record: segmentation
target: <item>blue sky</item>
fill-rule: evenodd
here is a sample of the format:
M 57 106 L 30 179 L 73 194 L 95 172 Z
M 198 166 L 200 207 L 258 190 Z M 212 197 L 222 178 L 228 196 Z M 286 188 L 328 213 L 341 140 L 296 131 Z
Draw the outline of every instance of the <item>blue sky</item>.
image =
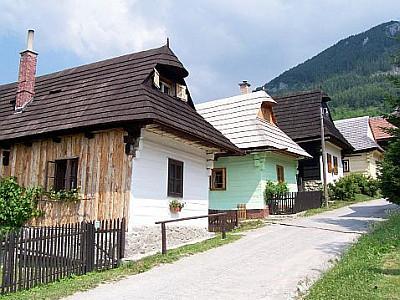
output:
M 34 47 L 38 54 L 38 76 L 66 68 L 162 45 L 170 37 L 170 45 L 189 71 L 188 85 L 196 103 L 238 94 L 238 82 L 244 79 L 249 80 L 254 88 L 263 84 L 293 66 L 309 58 L 343 38 L 366 30 L 383 22 L 400 19 L 400 1 L 396 0 L 318 0 L 249 0 L 245 1 L 229 0 L 195 0 L 191 1 L 177 0 L 112 0 L 77 0 L 43 1 L 0 0 L 0 84 L 15 81 L 17 77 L 19 52 L 25 48 L 27 28 L 32 28 L 36 30 Z

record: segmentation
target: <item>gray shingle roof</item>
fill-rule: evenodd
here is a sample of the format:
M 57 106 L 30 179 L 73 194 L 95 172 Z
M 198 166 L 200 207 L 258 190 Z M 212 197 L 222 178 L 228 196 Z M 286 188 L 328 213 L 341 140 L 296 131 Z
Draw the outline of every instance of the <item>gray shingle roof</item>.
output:
M 342 134 L 350 143 L 355 149 L 355 151 L 363 151 L 367 150 L 376 149 L 382 150 L 378 144 L 374 140 L 372 136 L 372 132 L 369 126 L 369 116 L 361 117 L 339 120 L 334 122 L 336 126 Z

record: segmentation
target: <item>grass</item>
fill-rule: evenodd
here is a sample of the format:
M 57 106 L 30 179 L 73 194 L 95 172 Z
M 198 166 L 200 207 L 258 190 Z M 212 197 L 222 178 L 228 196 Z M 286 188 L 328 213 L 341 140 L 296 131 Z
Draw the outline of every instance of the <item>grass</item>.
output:
M 344 201 L 340 200 L 329 202 L 329 206 L 327 209 L 324 204 L 323 207 L 314 209 L 307 210 L 304 215 L 305 216 L 310 216 L 328 211 L 340 208 L 346 206 L 365 201 L 373 200 L 379 197 L 371 197 L 366 195 L 360 194 L 356 194 L 354 200 L 348 200 Z
M 235 241 L 241 238 L 243 235 L 228 233 L 226 239 L 222 240 L 220 235 L 213 238 L 195 244 L 183 246 L 175 249 L 168 250 L 167 255 L 162 255 L 158 253 L 154 255 L 146 257 L 135 262 L 129 262 L 124 264 L 117 268 L 100 272 L 94 272 L 79 276 L 72 276 L 50 284 L 38 286 L 29 290 L 12 293 L 0 296 L 0 300 L 35 300 L 44 299 L 49 300 L 62 298 L 80 291 L 84 291 L 96 287 L 101 283 L 119 280 L 127 276 L 145 272 L 159 265 L 174 262 L 184 257 L 209 250 Z
M 305 299 L 309 300 L 352 299 L 363 300 L 378 299 L 400 299 L 400 213 L 392 215 L 389 220 L 376 225 L 372 233 L 362 236 L 356 244 L 351 247 L 339 262 L 318 281 L 311 288 Z
M 246 231 L 263 227 L 266 225 L 265 221 L 259 219 L 255 219 L 253 220 L 246 220 L 241 222 L 238 228 L 235 229 L 231 232 L 235 233 L 242 232 Z

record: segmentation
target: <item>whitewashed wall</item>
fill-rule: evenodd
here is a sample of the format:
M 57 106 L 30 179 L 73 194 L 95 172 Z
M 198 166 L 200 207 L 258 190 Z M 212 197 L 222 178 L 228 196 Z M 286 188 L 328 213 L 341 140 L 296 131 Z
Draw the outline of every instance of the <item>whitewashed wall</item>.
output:
M 328 173 L 328 169 L 327 172 L 327 183 L 332 183 L 336 180 L 342 177 L 343 177 L 343 168 L 342 159 L 341 148 L 338 147 L 329 142 L 326 142 L 326 153 L 331 155 L 332 157 L 332 168 L 333 166 L 333 156 L 336 156 L 338 159 L 338 174 Z M 321 170 L 320 168 L 321 179 L 323 178 L 323 174 L 322 157 L 320 157 L 320 162 Z
M 139 148 L 133 161 L 132 172 L 131 197 L 129 221 L 129 229 L 144 225 L 154 225 L 154 221 L 208 214 L 209 171 L 207 169 L 207 157 L 205 151 L 170 138 L 152 133 L 146 130 L 142 130 L 142 136 L 140 139 Z M 184 162 L 183 178 L 183 198 L 167 197 L 168 158 L 170 158 Z M 169 209 L 169 201 L 175 198 L 187 203 L 180 213 L 171 213 Z M 172 223 L 175 225 L 184 226 L 186 225 L 207 227 L 207 218 L 202 219 Z

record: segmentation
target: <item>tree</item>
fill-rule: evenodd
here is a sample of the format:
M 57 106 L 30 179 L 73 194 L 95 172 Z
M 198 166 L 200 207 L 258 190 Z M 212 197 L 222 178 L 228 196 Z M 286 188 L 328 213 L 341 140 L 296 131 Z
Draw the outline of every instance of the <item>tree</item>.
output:
M 381 183 L 381 190 L 384 197 L 388 198 L 389 201 L 400 205 L 400 95 L 400 76 L 390 76 L 389 80 L 396 88 L 398 92 L 396 97 L 388 97 L 386 100 L 395 112 L 385 117 L 388 121 L 398 128 L 386 130 L 393 135 L 393 139 L 390 143 L 385 153 L 384 158 L 381 164 L 381 172 L 379 176 Z M 395 59 L 395 65 L 400 66 L 400 51 Z
M 41 192 L 41 188 L 30 188 L 26 189 L 22 187 L 16 182 L 15 178 L 11 177 L 0 179 L 0 234 L 10 230 L 19 228 L 32 218 L 40 215 L 40 213 L 37 209 L 37 200 L 39 199 Z

